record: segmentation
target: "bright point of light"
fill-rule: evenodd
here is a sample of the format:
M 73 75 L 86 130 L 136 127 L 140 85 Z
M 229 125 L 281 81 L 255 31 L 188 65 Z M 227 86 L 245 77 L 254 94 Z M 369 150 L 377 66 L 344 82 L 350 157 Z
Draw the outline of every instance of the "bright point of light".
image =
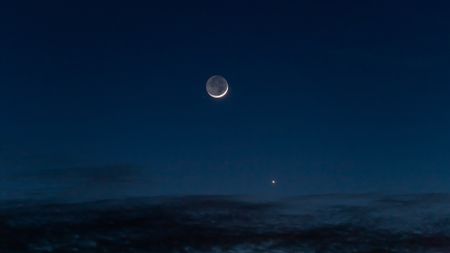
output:
M 273 185 L 277 184 L 277 181 L 273 179 L 271 182 Z

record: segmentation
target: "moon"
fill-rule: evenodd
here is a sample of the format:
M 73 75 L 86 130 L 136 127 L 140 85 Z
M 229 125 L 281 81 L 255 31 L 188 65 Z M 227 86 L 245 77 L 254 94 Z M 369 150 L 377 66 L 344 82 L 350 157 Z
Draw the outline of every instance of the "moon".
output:
M 206 90 L 208 94 L 212 97 L 217 99 L 220 98 L 224 97 L 227 93 L 229 88 L 227 80 L 222 76 L 218 75 L 215 75 L 210 77 L 207 81 L 206 86 Z

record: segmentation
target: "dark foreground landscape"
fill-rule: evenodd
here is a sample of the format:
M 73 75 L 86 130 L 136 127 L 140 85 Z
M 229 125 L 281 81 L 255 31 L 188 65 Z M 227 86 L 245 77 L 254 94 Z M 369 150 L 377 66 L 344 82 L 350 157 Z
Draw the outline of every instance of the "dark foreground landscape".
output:
M 172 198 L 135 198 L 127 200 L 113 200 L 82 203 L 49 204 L 26 201 L 6 201 L 0 207 L 0 252 L 14 253 L 19 252 L 151 252 L 266 252 L 364 252 L 368 253 L 397 252 L 450 252 L 450 195 L 438 194 L 426 195 L 399 195 L 395 196 L 375 195 L 329 195 L 307 196 L 292 198 L 281 201 L 262 201 L 248 198 L 215 196 L 204 197 L 200 196 Z

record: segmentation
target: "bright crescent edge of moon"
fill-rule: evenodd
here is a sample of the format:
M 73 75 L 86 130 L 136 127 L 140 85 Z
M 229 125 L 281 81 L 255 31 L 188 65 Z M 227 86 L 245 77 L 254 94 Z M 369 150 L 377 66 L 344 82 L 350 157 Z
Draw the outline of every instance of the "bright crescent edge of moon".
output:
M 220 98 L 224 97 L 227 93 L 229 88 L 228 89 L 228 85 L 227 84 L 225 92 L 223 94 L 219 95 L 215 95 L 208 93 L 211 97 L 216 98 Z

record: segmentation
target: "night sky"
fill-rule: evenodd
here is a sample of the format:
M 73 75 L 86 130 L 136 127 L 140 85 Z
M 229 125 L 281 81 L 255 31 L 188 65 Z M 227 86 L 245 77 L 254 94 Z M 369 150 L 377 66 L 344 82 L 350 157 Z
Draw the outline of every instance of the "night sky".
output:
M 171 1 L 132 3 L 128 1 L 92 1 L 87 4 L 37 1 L 1 3 L 0 12 L 0 198 L 82 197 L 91 198 L 184 194 L 240 194 L 261 196 L 327 193 L 392 192 L 449 192 L 450 185 L 450 2 L 444 1 L 311 1 L 274 1 Z M 224 75 L 231 88 L 224 99 L 217 100 L 208 96 L 205 89 L 206 79 L 215 74 Z M 275 187 L 270 184 L 272 179 L 279 181 Z

